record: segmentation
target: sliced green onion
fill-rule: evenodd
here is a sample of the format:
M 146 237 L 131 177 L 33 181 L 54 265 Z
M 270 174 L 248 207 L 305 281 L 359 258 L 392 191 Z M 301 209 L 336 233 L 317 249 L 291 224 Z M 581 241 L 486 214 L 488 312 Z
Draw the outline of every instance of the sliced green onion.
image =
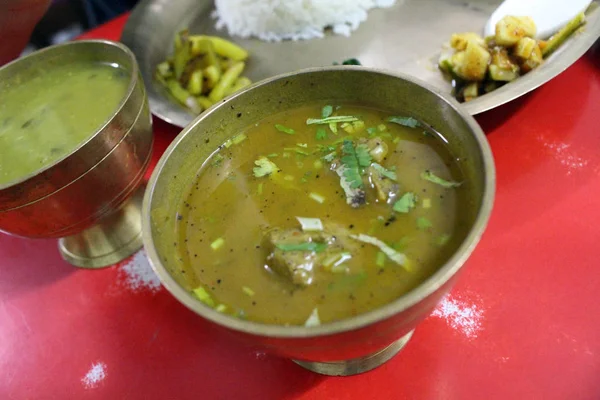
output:
M 333 122 L 332 122 L 328 124 L 329 127 L 332 132 L 337 135 L 338 131 L 337 127 L 337 123 Z
M 325 201 L 325 197 L 323 197 L 323 196 L 313 192 L 312 191 L 309 195 L 310 198 L 316 201 L 321 204 L 323 204 Z
M 286 127 L 280 124 L 276 124 L 275 127 L 278 131 L 288 134 L 293 135 L 291 134 L 295 134 L 295 130 L 291 128 Z
M 350 253 L 344 252 L 345 253 L 336 254 L 323 261 L 323 266 L 327 268 L 331 268 L 332 272 L 341 272 L 345 271 L 345 268 L 341 269 L 340 268 L 344 262 L 349 260 L 353 257 Z M 337 268 L 337 271 L 333 270 Z
M 276 244 L 277 248 L 283 251 L 310 251 L 318 253 L 321 252 L 327 248 L 327 244 L 318 242 L 304 242 L 302 243 L 282 243 Z
M 376 266 L 381 268 L 385 266 L 385 264 L 386 256 L 384 252 L 380 251 L 379 251 L 376 256 Z
M 397 251 L 380 240 L 374 237 L 362 234 L 358 235 L 351 235 L 349 236 L 361 242 L 373 245 L 377 247 L 390 259 L 401 266 L 405 267 L 407 270 L 408 260 L 404 254 Z
M 217 312 L 221 312 L 222 313 L 226 311 L 227 310 L 227 306 L 223 304 L 218 304 L 220 305 L 217 305 L 215 309 Z
M 346 273 L 348 269 L 347 268 L 343 263 L 337 263 L 331 267 L 331 272 L 335 274 Z
M 306 327 L 312 327 L 321 325 L 321 324 L 317 308 L 314 308 L 312 312 L 308 318 L 307 319 L 304 325 Z
M 304 143 L 298 143 L 296 144 L 298 147 L 307 148 L 308 146 L 308 144 Z
M 324 128 L 318 128 L 315 135 L 316 140 L 323 140 L 327 139 L 327 133 Z
M 303 231 L 307 232 L 310 231 L 323 231 L 323 225 L 320 219 L 318 218 L 314 218 L 296 217 L 296 218 L 299 222 Z
M 211 296 L 210 295 L 204 288 L 205 287 L 200 286 L 200 287 L 193 289 L 193 294 L 202 302 L 207 305 L 211 307 L 214 307 L 215 303 Z
M 212 166 L 215 167 L 219 166 L 222 162 L 224 158 L 222 155 L 217 153 L 213 158 L 212 161 Z
M 307 125 L 318 124 L 328 124 L 332 123 L 351 122 L 356 121 L 359 119 L 357 117 L 351 116 L 332 116 L 330 117 L 318 119 L 311 118 L 307 119 L 306 123 Z
M 251 288 L 244 286 L 243 285 L 242 289 L 245 294 L 251 297 L 255 295 L 255 293 Z
M 235 146 L 236 145 L 240 143 L 246 139 L 247 139 L 247 136 L 244 134 L 238 134 L 232 138 L 232 142 Z
M 224 239 L 222 237 L 213 241 L 210 245 L 211 248 L 216 251 L 217 250 L 221 248 L 225 243 Z
M 311 154 L 301 149 L 296 147 L 297 148 L 285 148 L 283 149 L 287 152 L 293 152 L 306 156 L 312 155 Z M 284 153 L 284 157 L 286 157 L 285 155 Z

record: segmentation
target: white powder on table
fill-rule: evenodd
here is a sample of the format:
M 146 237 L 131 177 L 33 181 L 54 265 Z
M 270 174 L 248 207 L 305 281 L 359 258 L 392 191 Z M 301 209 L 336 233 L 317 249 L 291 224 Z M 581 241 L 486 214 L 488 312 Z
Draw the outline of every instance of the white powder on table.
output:
M 148 290 L 152 292 L 158 292 L 161 287 L 161 283 L 158 277 L 153 271 L 144 249 L 142 249 L 129 259 L 122 264 L 119 269 L 120 280 L 122 284 L 132 291 L 136 292 L 144 290 Z
M 469 339 L 477 338 L 478 334 L 482 328 L 483 310 L 475 304 L 470 304 L 447 295 L 440 303 L 430 316 L 442 319 L 453 329 L 459 332 Z
M 97 387 L 99 383 L 105 379 L 106 375 L 106 364 L 102 362 L 93 363 L 91 368 L 88 372 L 81 380 L 84 386 L 89 389 Z

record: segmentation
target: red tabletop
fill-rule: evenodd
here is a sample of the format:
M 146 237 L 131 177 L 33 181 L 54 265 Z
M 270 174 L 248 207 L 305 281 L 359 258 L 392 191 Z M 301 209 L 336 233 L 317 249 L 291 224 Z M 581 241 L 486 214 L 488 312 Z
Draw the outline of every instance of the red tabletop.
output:
M 477 117 L 491 144 L 497 167 L 497 198 L 489 226 L 452 293 L 418 329 L 406 348 L 386 365 L 364 375 L 342 378 L 323 377 L 307 371 L 290 361 L 253 351 L 210 330 L 205 322 L 177 302 L 158 282 L 141 253 L 118 266 L 97 271 L 77 270 L 61 260 L 54 240 L 29 240 L 0 235 L 0 399 L 462 399 L 600 399 L 600 220 L 600 50 L 597 46 L 564 73 L 526 97 Z M 154 163 L 179 129 L 154 119 L 156 141 Z M 125 15 L 85 36 L 118 40 L 126 19 Z

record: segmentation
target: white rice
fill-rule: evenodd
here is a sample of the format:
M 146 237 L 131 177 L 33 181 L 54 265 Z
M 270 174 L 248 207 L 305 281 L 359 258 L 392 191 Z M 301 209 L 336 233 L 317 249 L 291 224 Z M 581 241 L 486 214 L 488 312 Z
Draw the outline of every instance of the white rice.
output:
M 230 36 L 236 36 L 244 38 L 255 37 L 265 41 L 298 40 L 304 40 L 324 37 L 324 28 L 331 27 L 335 34 L 347 36 L 367 19 L 367 13 L 369 9 L 391 7 L 397 0 L 215 0 L 216 8 L 214 16 L 217 20 L 217 29 L 226 28 Z

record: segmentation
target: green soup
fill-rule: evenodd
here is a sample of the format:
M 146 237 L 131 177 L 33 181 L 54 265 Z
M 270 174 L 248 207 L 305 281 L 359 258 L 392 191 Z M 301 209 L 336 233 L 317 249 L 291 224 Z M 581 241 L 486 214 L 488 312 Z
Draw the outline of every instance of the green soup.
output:
M 40 68 L 40 73 L 27 81 L 15 82 L 0 89 L 0 186 L 7 184 L 34 173 L 62 158 L 91 136 L 116 110 L 127 90 L 129 79 L 126 70 L 112 64 L 81 62 L 73 62 L 46 70 Z

